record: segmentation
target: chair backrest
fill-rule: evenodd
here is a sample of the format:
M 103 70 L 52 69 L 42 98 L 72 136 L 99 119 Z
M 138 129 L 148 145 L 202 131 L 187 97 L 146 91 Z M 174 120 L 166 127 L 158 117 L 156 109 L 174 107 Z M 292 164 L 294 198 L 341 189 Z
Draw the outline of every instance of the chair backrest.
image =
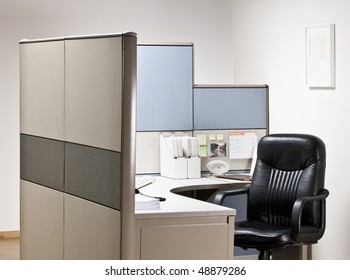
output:
M 253 176 L 248 198 L 248 220 L 258 220 L 263 222 L 280 226 L 289 226 L 294 202 L 298 197 L 317 195 L 324 187 L 324 182 L 326 159 L 326 155 L 325 146 L 322 140 L 315 136 L 302 134 L 272 134 L 264 137 L 259 141 L 258 150 L 257 161 Z M 320 206 L 319 202 L 314 202 L 306 204 L 302 216 L 302 225 L 317 226 L 320 224 Z

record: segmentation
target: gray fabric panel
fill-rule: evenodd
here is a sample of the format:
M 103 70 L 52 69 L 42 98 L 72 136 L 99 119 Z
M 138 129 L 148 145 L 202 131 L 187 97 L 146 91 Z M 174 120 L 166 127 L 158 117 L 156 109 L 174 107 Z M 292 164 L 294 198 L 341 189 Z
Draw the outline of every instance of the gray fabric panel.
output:
M 194 88 L 194 128 L 199 130 L 203 129 L 207 130 L 212 129 L 267 129 L 267 88 L 219 88 L 210 87 L 206 88 Z
M 69 143 L 66 143 L 65 150 L 65 192 L 118 210 L 120 210 L 120 195 L 121 154 L 117 152 Z
M 147 45 L 137 47 L 137 131 L 152 131 L 193 130 L 192 112 L 193 67 L 192 63 L 193 59 L 193 46 Z
M 32 182 L 62 191 L 64 182 L 64 143 L 60 141 L 28 135 L 21 134 L 20 141 L 20 175 L 21 179 Z

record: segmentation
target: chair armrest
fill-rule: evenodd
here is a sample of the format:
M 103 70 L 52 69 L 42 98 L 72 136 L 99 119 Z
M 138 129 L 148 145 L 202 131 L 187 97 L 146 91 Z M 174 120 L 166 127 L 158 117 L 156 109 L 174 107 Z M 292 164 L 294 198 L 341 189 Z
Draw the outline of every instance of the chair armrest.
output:
M 248 184 L 240 188 L 232 188 L 222 189 L 217 192 L 214 197 L 213 202 L 215 204 L 222 205 L 225 198 L 229 196 L 233 196 L 241 194 L 245 194 L 248 193 L 250 185 L 251 184 Z
M 291 232 L 292 238 L 296 241 L 300 242 L 301 241 L 307 241 L 307 234 L 305 234 L 306 240 L 303 240 L 303 236 L 301 236 L 301 224 L 302 212 L 304 207 L 307 202 L 317 201 L 320 200 L 321 202 L 321 227 L 319 233 L 320 236 L 322 236 L 324 232 L 325 228 L 325 200 L 328 196 L 329 195 L 329 191 L 327 189 L 323 189 L 318 195 L 314 196 L 308 196 L 297 198 L 293 206 L 291 218 Z

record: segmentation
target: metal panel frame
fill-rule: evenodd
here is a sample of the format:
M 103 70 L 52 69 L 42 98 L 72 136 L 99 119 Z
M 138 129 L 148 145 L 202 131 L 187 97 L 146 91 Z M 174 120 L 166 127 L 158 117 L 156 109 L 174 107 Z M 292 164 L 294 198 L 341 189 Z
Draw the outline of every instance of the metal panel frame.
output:
M 123 37 L 123 48 L 124 54 L 123 69 L 122 74 L 123 72 L 122 105 L 122 175 L 121 192 L 122 196 L 121 205 L 121 223 L 122 227 L 121 236 L 121 259 L 134 259 L 134 243 L 135 221 L 135 215 L 134 211 L 135 207 L 135 184 L 136 136 L 136 66 L 137 40 L 136 36 L 129 36 L 127 37 Z

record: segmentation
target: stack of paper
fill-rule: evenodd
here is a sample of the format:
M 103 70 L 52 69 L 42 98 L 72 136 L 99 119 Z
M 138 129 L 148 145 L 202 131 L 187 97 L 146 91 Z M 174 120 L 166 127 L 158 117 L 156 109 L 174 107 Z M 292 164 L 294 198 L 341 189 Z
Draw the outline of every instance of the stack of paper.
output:
M 183 157 L 183 152 L 181 138 L 175 137 L 176 136 L 171 136 L 169 137 L 164 137 L 164 140 L 173 158 Z
M 201 174 L 201 167 L 200 169 L 201 160 L 199 156 L 199 140 L 197 137 L 181 136 L 166 136 L 160 135 L 160 170 L 161 176 L 177 179 L 200 178 Z
M 198 157 L 199 155 L 199 140 L 197 137 L 193 137 L 186 136 L 182 137 L 181 136 L 183 152 L 185 157 L 189 158 L 190 157 Z
M 199 142 L 197 137 L 181 136 L 171 136 L 169 137 L 165 137 L 163 138 L 170 152 L 174 158 L 185 157 L 185 158 L 194 157 L 198 157 L 199 155 Z
M 156 210 L 160 209 L 160 203 L 159 199 L 145 196 L 140 194 L 136 194 L 135 197 L 135 210 Z

